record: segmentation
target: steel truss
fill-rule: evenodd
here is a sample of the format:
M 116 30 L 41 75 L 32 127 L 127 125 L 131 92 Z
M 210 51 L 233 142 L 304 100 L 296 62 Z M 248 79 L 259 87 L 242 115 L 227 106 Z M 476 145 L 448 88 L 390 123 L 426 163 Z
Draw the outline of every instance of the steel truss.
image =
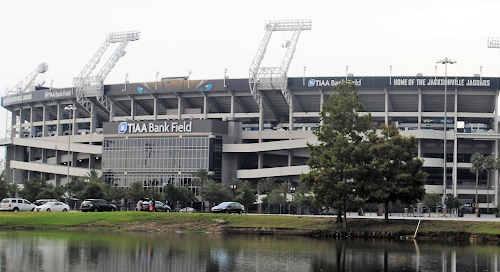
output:
M 111 105 L 111 101 L 104 94 L 104 81 L 113 68 L 121 57 L 125 55 L 126 51 L 124 50 L 128 43 L 129 42 L 139 40 L 140 36 L 140 31 L 129 31 L 127 32 L 123 32 L 109 33 L 105 41 L 96 53 L 83 69 L 78 76 L 73 79 L 73 84 L 77 101 L 81 105 L 89 112 L 91 111 L 92 102 L 90 98 L 96 97 L 94 98 L 110 113 Z M 98 74 L 94 76 L 90 76 L 90 75 L 100 61 L 104 53 L 111 43 L 120 43 Z
M 48 63 L 44 62 L 39 64 L 37 68 L 17 84 L 10 89 L 6 89 L 5 96 L 16 94 L 20 94 L 34 91 L 34 87 L 33 83 L 38 75 L 47 71 L 48 71 Z M 5 138 L 12 138 L 12 115 L 8 112 L 6 116 L 6 131 Z M 42 86 L 45 82 L 43 81 L 36 84 L 38 86 Z M 20 120 L 16 120 L 16 124 L 20 124 Z
M 289 107 L 292 105 L 292 98 L 287 86 L 287 73 L 296 48 L 296 47 L 301 31 L 306 30 L 310 30 L 312 27 L 312 20 L 280 20 L 278 21 L 265 21 L 265 29 L 266 32 L 263 38 L 249 70 L 249 84 L 252 95 L 261 109 L 262 107 L 262 97 L 259 90 L 275 90 L 280 89 L 283 96 Z M 261 63 L 263 59 L 272 34 L 275 31 L 294 31 L 291 40 L 286 43 L 287 50 L 280 67 L 260 67 Z

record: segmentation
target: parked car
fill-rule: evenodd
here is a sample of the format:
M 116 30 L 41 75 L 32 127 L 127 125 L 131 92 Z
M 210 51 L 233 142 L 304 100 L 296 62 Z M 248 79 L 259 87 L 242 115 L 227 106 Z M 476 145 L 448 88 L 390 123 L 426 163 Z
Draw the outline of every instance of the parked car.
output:
M 39 206 L 44 204 L 48 202 L 56 202 L 59 200 L 53 199 L 39 199 L 34 202 L 33 203 L 34 205 Z
M 108 211 L 112 211 L 112 212 L 116 211 L 116 206 L 113 204 L 103 199 L 86 199 L 81 203 L 80 210 L 83 212 L 91 211 L 95 212 Z
M 216 206 L 215 206 L 211 209 L 212 213 L 238 213 L 240 214 L 245 212 L 244 205 L 241 204 L 236 202 L 223 202 Z
M 39 206 L 36 206 L 34 211 L 39 212 L 53 212 L 51 211 L 58 212 L 68 212 L 70 209 L 69 205 L 66 204 L 58 201 L 53 202 L 49 201 Z
M 189 207 L 184 207 L 186 208 L 179 209 L 179 211 L 177 212 L 182 213 L 193 213 L 197 211 L 193 208 Z
M 160 201 L 155 201 L 155 203 L 154 207 L 155 211 L 160 212 L 170 212 L 171 210 L 170 206 L 167 205 Z
M 18 198 L 4 198 L 0 203 L 0 211 L 12 211 L 16 212 L 21 211 L 32 211 L 35 207 L 35 205 L 28 201 L 29 200 Z

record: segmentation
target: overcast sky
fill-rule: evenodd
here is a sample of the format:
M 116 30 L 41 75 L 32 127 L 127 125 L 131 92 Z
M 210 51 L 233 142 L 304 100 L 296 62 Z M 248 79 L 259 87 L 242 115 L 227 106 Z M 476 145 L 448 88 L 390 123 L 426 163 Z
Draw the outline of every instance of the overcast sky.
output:
M 141 31 L 141 40 L 129 43 L 126 49 L 127 53 L 116 65 L 105 81 L 106 84 L 123 83 L 128 72 L 130 82 L 154 81 L 157 70 L 161 77 L 187 75 L 191 68 L 191 79 L 223 79 L 225 67 L 230 78 L 247 78 L 249 68 L 264 35 L 264 20 L 312 19 L 312 30 L 302 32 L 288 73 L 290 77 L 301 77 L 306 66 L 306 76 L 345 76 L 347 64 L 350 72 L 357 76 L 388 76 L 392 65 L 392 76 L 413 76 L 420 72 L 425 76 L 434 76 L 436 61 L 445 57 L 456 60 L 457 64 L 448 67 L 448 76 L 471 76 L 482 69 L 482 75 L 498 77 L 500 73 L 500 50 L 487 48 L 487 38 L 500 36 L 500 0 L 469 1 L 457 0 L 449 1 L 298 1 L 292 0 L 216 1 L 131 1 L 125 0 L 85 1 L 49 0 L 13 1 L 1 0 L 0 5 L 0 88 L 11 88 L 37 68 L 39 62 L 49 63 L 49 71 L 39 78 L 56 87 L 68 87 L 105 40 L 107 33 L 134 30 Z M 279 66 L 285 52 L 280 45 L 291 37 L 291 32 L 274 32 L 263 66 Z M 441 64 L 437 71 L 437 76 L 444 76 L 444 68 Z M 112 52 L 116 46 L 111 45 L 107 52 Z M 3 124 L 6 117 L 0 117 Z

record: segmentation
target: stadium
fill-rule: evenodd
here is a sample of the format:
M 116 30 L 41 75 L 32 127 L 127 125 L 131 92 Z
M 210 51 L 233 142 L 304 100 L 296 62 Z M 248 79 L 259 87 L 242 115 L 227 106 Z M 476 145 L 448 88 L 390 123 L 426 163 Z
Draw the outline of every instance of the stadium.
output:
M 119 48 L 96 76 L 89 76 L 100 58 L 101 49 L 74 80 L 72 88 L 55 88 L 32 85 L 33 79 L 47 67 L 42 64 L 23 81 L 30 82 L 18 86 L 2 98 L 2 107 L 8 110 L 8 138 L 1 143 L 6 149 L 7 181 L 20 184 L 39 175 L 54 185 L 65 185 L 71 176 L 84 176 L 94 168 L 108 181 L 125 188 L 138 181 L 146 188 L 153 187 L 162 188 L 168 184 L 190 186 L 195 172 L 201 168 L 208 169 L 211 179 L 227 184 L 236 179 L 255 181 L 269 177 L 297 185 L 301 174 L 310 171 L 306 163 L 309 155 L 307 144 L 317 142 L 313 131 L 322 124 L 319 117 L 322 105 L 334 91 L 334 86 L 343 80 L 355 81 L 359 98 L 373 118 L 372 126 L 395 123 L 403 136 L 415 136 L 418 141 L 418 156 L 424 160 L 424 169 L 429 175 L 426 185 L 426 191 L 456 195 L 464 204 L 473 204 L 476 192 L 476 175 L 470 172 L 470 157 L 477 152 L 498 158 L 498 124 L 497 115 L 500 78 L 483 77 L 476 75 L 469 77 L 431 77 L 419 75 L 403 77 L 354 76 L 286 77 L 286 71 L 293 56 L 298 37 L 292 39 L 281 68 L 260 67 L 269 33 L 279 30 L 280 22 L 274 22 L 274 28 L 266 27 L 266 35 L 250 68 L 249 78 L 193 80 L 189 77 L 159 78 L 151 82 L 125 82 L 121 84 L 103 84 L 105 77 L 123 54 Z M 480 208 L 497 208 L 499 199 L 497 170 L 488 175 L 485 171 L 479 175 L 478 192 Z M 139 32 L 110 33 L 105 43 L 119 43 L 122 51 L 128 42 L 139 39 Z M 310 29 L 310 20 L 288 25 L 280 31 L 299 31 Z

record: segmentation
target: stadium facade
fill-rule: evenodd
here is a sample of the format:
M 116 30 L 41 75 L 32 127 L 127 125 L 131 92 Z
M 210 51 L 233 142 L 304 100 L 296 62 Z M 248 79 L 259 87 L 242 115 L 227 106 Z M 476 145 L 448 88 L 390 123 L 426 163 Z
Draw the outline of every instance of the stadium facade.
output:
M 321 124 L 319 117 L 321 106 L 333 92 L 334 86 L 344 79 L 356 82 L 359 97 L 373 117 L 372 127 L 395 122 L 403 136 L 415 136 L 418 141 L 418 156 L 424 159 L 424 169 L 429 175 L 426 185 L 426 191 L 443 192 L 444 159 L 446 162 L 446 192 L 457 196 L 465 203 L 473 203 L 476 191 L 476 176 L 470 172 L 470 157 L 476 152 L 497 157 L 499 149 L 498 112 L 499 78 L 469 77 L 448 77 L 447 81 L 434 77 L 348 77 L 287 78 L 288 98 L 278 89 L 259 90 L 262 106 L 257 103 L 248 79 L 191 80 L 187 77 L 165 78 L 155 82 L 104 85 L 104 95 L 110 103 L 107 108 L 94 99 L 84 107 L 80 105 L 74 88 L 38 88 L 33 91 L 2 97 L 2 105 L 10 114 L 10 138 L 2 142 L 6 148 L 8 180 L 17 183 L 41 175 L 55 185 L 66 185 L 68 176 L 84 176 L 92 169 L 97 170 L 109 181 L 125 188 L 138 180 L 146 187 L 156 186 L 160 189 L 167 184 L 190 185 L 194 174 L 200 168 L 208 169 L 212 179 L 229 184 L 233 179 L 256 180 L 269 177 L 298 184 L 301 174 L 309 171 L 306 161 L 309 155 L 307 144 L 317 142 L 313 132 Z M 498 172 L 480 174 L 478 186 L 480 208 L 497 207 L 499 201 Z M 444 129 L 446 133 L 446 158 L 444 158 Z M 445 82 L 447 87 L 447 106 L 445 110 Z M 75 105 L 77 109 L 70 109 L 67 105 Z

